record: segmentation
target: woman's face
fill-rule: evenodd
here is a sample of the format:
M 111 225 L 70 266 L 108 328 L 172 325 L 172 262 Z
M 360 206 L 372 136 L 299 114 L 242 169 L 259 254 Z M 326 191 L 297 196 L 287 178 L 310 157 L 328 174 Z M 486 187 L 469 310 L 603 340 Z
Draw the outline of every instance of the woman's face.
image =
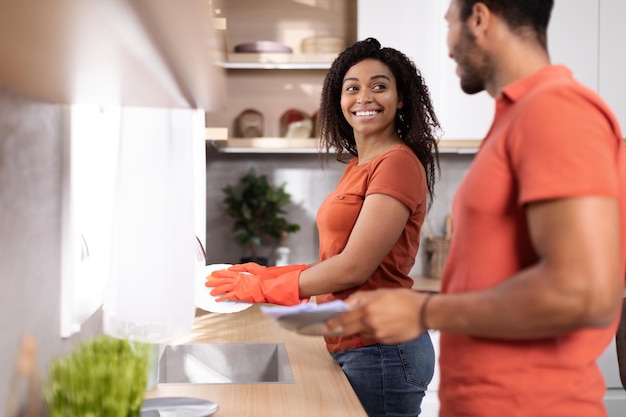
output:
M 402 108 L 402 102 L 398 96 L 395 78 L 387 65 L 375 59 L 365 59 L 349 68 L 344 77 L 342 86 L 341 99 L 342 113 L 355 132 L 355 136 L 359 135 L 368 136 L 380 134 L 395 134 L 395 117 L 397 109 Z

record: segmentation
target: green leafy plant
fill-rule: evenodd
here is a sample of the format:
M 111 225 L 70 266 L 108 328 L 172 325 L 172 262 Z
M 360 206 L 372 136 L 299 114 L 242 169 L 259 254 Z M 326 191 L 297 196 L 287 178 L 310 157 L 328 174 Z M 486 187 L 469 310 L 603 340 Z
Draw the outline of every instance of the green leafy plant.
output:
M 44 386 L 44 392 L 50 416 L 55 417 L 137 417 L 143 402 L 147 381 L 147 368 L 151 352 L 149 344 L 132 342 L 107 336 L 101 336 L 78 345 L 74 349 L 68 356 L 57 359 L 51 362 L 47 381 Z
M 247 246 L 253 259 L 258 258 L 258 250 L 266 240 L 271 239 L 277 242 L 282 242 L 288 235 L 301 229 L 298 224 L 290 223 L 281 215 L 285 214 L 284 206 L 291 202 L 291 195 L 285 191 L 285 183 L 278 187 L 273 187 L 269 182 L 266 176 L 257 174 L 252 167 L 241 179 L 237 188 L 230 185 L 222 189 L 225 195 L 223 202 L 225 206 L 226 213 L 235 220 L 232 231 L 233 238 L 238 244 Z

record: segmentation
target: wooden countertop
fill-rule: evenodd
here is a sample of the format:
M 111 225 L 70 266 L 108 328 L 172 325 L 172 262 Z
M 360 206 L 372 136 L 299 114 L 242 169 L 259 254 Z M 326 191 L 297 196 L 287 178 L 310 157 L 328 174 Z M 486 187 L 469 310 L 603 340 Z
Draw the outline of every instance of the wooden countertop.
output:
M 414 283 L 412 289 L 420 291 L 431 292 L 439 292 L 441 285 L 441 280 L 437 279 L 420 276 L 412 276 Z
M 146 398 L 173 396 L 187 396 L 205 399 L 218 403 L 220 407 L 216 417 L 318 417 L 367 417 L 365 412 L 340 368 L 331 358 L 321 337 L 305 336 L 283 329 L 271 319 L 261 313 L 258 304 L 238 313 L 226 314 L 208 313 L 202 310 L 197 310 L 192 333 L 188 338 L 180 339 L 171 344 L 208 343 L 284 343 L 291 367 L 294 383 L 286 384 L 275 383 L 263 384 L 160 384 L 153 390 L 146 392 Z

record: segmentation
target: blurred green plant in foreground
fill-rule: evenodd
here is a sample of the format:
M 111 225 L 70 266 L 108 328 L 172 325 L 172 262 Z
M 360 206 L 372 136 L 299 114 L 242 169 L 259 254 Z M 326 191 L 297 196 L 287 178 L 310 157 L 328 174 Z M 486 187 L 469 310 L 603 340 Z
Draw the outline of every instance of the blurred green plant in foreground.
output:
M 147 368 L 151 352 L 150 345 L 106 336 L 101 336 L 78 345 L 68 356 L 51 361 L 48 378 L 44 384 L 44 394 L 51 417 L 137 417 L 143 402 L 147 381 Z

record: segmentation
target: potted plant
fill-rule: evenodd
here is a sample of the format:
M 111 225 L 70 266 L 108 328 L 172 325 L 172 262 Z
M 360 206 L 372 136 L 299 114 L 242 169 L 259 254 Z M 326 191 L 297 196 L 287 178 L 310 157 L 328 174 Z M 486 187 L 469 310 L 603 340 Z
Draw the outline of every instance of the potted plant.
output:
M 286 183 L 278 187 L 272 187 L 265 175 L 258 175 L 253 167 L 240 180 L 237 188 L 230 185 L 222 189 L 225 196 L 223 201 L 226 213 L 235 220 L 232 230 L 233 239 L 239 244 L 247 246 L 250 256 L 242 257 L 241 262 L 253 261 L 267 266 L 268 257 L 259 256 L 259 248 L 271 241 L 278 244 L 283 242 L 288 234 L 300 230 L 299 224 L 289 223 L 282 215 L 286 214 L 284 207 L 291 202 L 291 195 L 284 190 Z
M 138 416 L 144 399 L 151 352 L 148 344 L 128 341 L 107 336 L 100 336 L 78 345 L 69 355 L 52 361 L 44 389 L 50 417 L 85 417 L 89 416 L 118 417 Z

